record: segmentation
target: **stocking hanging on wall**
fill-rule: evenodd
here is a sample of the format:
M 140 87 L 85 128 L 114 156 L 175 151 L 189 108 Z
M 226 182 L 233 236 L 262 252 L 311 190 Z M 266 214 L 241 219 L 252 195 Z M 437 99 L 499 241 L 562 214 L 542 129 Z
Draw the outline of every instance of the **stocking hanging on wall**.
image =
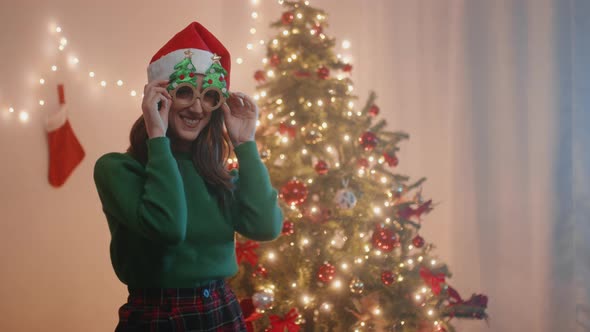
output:
M 85 152 L 74 133 L 67 116 L 67 108 L 65 102 L 64 86 L 61 83 L 58 87 L 59 100 L 60 108 L 58 112 L 49 115 L 47 119 L 46 127 L 49 151 L 49 172 L 48 176 L 50 184 L 55 187 L 61 187 L 72 173 L 74 169 L 78 166 L 85 156 Z

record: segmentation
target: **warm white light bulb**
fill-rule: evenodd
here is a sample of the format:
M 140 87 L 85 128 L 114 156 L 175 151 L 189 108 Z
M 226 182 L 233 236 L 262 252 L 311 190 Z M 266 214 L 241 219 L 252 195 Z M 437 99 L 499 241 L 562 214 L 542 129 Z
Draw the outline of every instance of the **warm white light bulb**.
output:
M 345 39 L 342 43 L 342 48 L 346 49 L 350 48 L 351 44 L 350 41 L 346 40 Z
M 254 12 L 251 13 L 251 17 L 254 19 L 257 19 L 258 17 L 258 13 L 254 11 Z
M 39 83 L 43 85 L 45 82 L 45 81 L 42 77 L 39 81 Z
M 131 96 L 135 97 L 137 94 L 135 90 L 132 90 L 130 93 Z
M 106 87 L 107 84 L 106 81 L 101 81 L 100 84 L 102 87 Z
M 45 106 L 45 101 L 43 100 L 39 100 L 39 105 L 43 106 L 44 104 Z
M 20 111 L 19 118 L 21 122 L 27 122 L 29 120 L 29 116 L 28 112 L 24 111 L 22 111 L 21 113 Z
M 95 73 L 93 72 L 89 72 L 89 77 L 94 78 L 95 77 Z
M 243 59 L 240 57 L 239 56 L 236 60 L 237 64 L 242 64 L 243 63 Z
M 122 86 L 123 85 L 123 81 L 122 80 L 118 80 L 117 83 L 118 86 Z
M 56 27 L 55 31 L 59 33 L 62 31 L 62 28 L 58 26 L 59 27 Z
M 57 69 L 58 69 L 56 65 L 53 65 L 51 68 L 52 71 L 57 71 Z
M 251 28 L 250 31 L 251 34 L 255 34 L 256 33 L 256 29 L 255 28 Z

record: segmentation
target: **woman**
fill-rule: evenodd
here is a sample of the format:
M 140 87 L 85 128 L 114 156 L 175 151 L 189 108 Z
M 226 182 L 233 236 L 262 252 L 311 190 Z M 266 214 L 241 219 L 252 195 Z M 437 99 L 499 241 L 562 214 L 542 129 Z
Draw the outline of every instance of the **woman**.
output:
M 169 41 L 153 58 L 148 68 L 148 83 L 145 87 L 142 107 L 143 115 L 135 122 L 130 135 L 131 145 L 126 153 L 109 153 L 99 158 L 95 165 L 94 178 L 111 234 L 110 254 L 115 273 L 128 288 L 129 294 L 127 303 L 120 307 L 117 331 L 246 331 L 238 300 L 223 280 L 237 273 L 234 238 L 236 232 L 252 239 L 262 241 L 275 239 L 281 233 L 283 216 L 277 201 L 277 192 L 271 185 L 268 172 L 260 159 L 254 138 L 259 109 L 252 99 L 243 93 L 229 93 L 230 56 L 224 46 L 200 24 L 193 22 Z M 225 163 L 232 145 L 239 164 L 239 171 L 228 172 Z

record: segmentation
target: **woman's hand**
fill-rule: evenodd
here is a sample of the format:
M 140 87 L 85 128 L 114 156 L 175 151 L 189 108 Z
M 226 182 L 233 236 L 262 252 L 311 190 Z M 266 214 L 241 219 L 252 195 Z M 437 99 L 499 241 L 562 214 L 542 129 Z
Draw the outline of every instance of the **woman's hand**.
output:
M 253 141 L 255 137 L 256 126 L 259 111 L 255 102 L 248 96 L 239 92 L 231 93 L 230 96 L 221 107 L 224 113 L 224 119 L 226 127 L 234 148 L 246 141 Z
M 168 80 L 152 81 L 144 86 L 144 95 L 142 103 L 142 110 L 147 132 L 150 139 L 151 138 L 165 136 L 168 126 L 168 118 L 172 99 L 165 87 L 168 85 Z M 161 102 L 161 109 L 158 111 L 158 103 Z

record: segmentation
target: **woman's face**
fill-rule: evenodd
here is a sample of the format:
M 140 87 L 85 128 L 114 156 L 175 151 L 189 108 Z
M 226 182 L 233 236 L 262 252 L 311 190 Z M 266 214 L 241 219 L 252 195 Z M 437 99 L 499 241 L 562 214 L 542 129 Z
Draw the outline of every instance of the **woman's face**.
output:
M 180 144 L 185 148 L 190 146 L 192 143 L 198 136 L 200 132 L 208 123 L 211 117 L 211 112 L 205 112 L 202 107 L 202 102 L 200 99 L 196 99 L 192 105 L 184 107 L 180 107 L 174 103 L 172 103 L 169 115 L 169 129 L 173 131 Z M 198 75 L 197 78 L 200 88 L 203 79 L 203 75 Z

